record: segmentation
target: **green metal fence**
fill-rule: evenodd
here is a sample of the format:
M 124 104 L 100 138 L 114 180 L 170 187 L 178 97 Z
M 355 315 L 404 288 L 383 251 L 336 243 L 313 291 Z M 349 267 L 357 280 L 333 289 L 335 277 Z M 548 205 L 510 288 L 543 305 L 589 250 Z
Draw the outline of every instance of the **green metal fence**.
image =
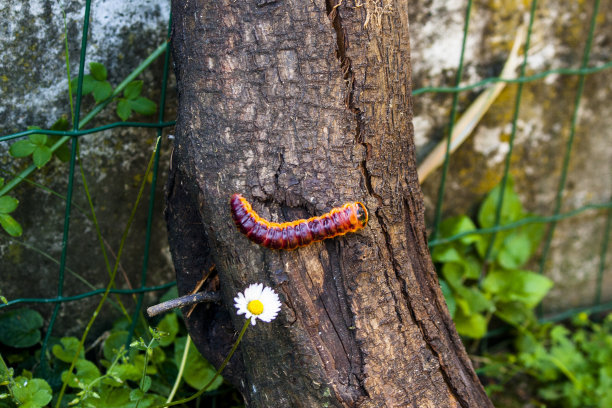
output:
M 442 175 L 439 187 L 433 230 L 429 244 L 430 247 L 457 240 L 470 233 L 459 234 L 443 239 L 436 239 L 441 221 L 450 154 L 451 136 L 455 123 L 460 92 L 490 83 L 499 82 L 517 83 L 517 91 L 514 103 L 514 110 L 508 151 L 506 155 L 500 193 L 496 208 L 495 227 L 479 229 L 478 234 L 492 234 L 485 259 L 488 259 L 497 232 L 514 228 L 530 223 L 545 223 L 550 225 L 545 238 L 539 265 L 539 272 L 543 275 L 550 250 L 551 243 L 558 221 L 572 217 L 586 211 L 607 209 L 604 233 L 602 239 L 597 277 L 597 284 L 593 298 L 592 306 L 569 309 L 558 315 L 549 317 L 545 320 L 561 320 L 582 311 L 596 312 L 612 309 L 612 301 L 602 305 L 602 285 L 610 234 L 612 215 L 612 201 L 589 204 L 565 213 L 561 213 L 563 198 L 579 115 L 579 109 L 583 94 L 585 81 L 588 75 L 612 68 L 612 61 L 596 67 L 589 66 L 589 62 L 600 5 L 600 0 L 593 1 L 593 9 L 585 40 L 580 67 L 573 69 L 555 69 L 527 77 L 526 71 L 534 21 L 538 4 L 537 0 L 531 2 L 526 40 L 524 46 L 524 55 L 518 78 L 509 80 L 497 77 L 484 80 L 472 85 L 460 87 L 462 79 L 466 44 L 473 2 L 469 0 L 467 5 L 461 53 L 456 78 L 455 87 L 417 89 L 412 93 L 416 95 L 427 92 L 446 92 L 453 93 L 453 99 L 449 122 L 449 126 L 445 157 L 442 169 Z M 552 74 L 573 75 L 578 76 L 578 82 L 571 120 L 570 131 L 564 155 L 561 174 L 551 215 L 527 218 L 511 224 L 500 225 L 501 212 L 505 188 L 509 179 L 510 166 L 517 130 L 517 124 L 520 114 L 523 86 L 527 82 L 541 80 Z M 542 317 L 541 305 L 538 313 Z
M 23 303 L 54 303 L 53 309 L 42 345 L 41 360 L 44 371 L 46 364 L 45 355 L 61 304 L 94 296 L 103 295 L 86 328 L 81 341 L 81 347 L 109 294 L 131 294 L 138 295 L 136 309 L 132 312 L 130 332 L 130 338 L 133 333 L 141 311 L 144 293 L 166 289 L 175 285 L 175 281 L 157 286 L 147 286 L 147 275 L 151 237 L 151 229 L 154 213 L 156 187 L 163 128 L 174 126 L 175 121 L 164 121 L 164 110 L 168 80 L 170 55 L 169 42 L 164 42 L 116 87 L 111 97 L 99 104 L 84 118 L 80 119 L 83 82 L 89 29 L 91 1 L 87 0 L 83 24 L 76 101 L 73 112 L 73 130 L 62 131 L 50 130 L 29 130 L 0 137 L 0 143 L 34 134 L 61 136 L 51 148 L 51 152 L 55 151 L 63 145 L 70 142 L 70 153 L 68 184 L 65 200 L 65 208 L 61 256 L 58 262 L 58 285 L 54 297 L 46 298 L 21 298 L 8 300 L 5 304 L 0 303 L 0 309 Z M 73 203 L 74 180 L 78 173 L 77 166 L 77 153 L 80 138 L 89 135 L 93 135 L 108 129 L 130 127 L 150 128 L 157 132 L 157 139 L 128 221 L 123 233 L 114 264 L 111 268 L 102 239 L 91 199 L 86 182 L 84 188 L 90 206 L 93 220 L 110 277 L 107 287 L 93 290 L 73 296 L 64 296 L 64 280 L 67 269 L 66 263 L 69 249 L 68 240 Z M 127 122 L 117 122 L 89 129 L 82 128 L 100 112 L 141 73 L 160 57 L 164 58 L 163 76 L 160 86 L 161 91 L 157 121 L 153 123 Z M 149 174 L 152 177 L 148 201 L 147 223 L 139 287 L 132 289 L 114 289 L 116 275 L 125 243 L 139 203 L 144 194 Z M 0 189 L 0 196 L 4 196 L 21 182 L 28 181 L 27 177 L 36 170 L 36 166 L 32 164 L 24 170 Z M 168 37 L 170 33 L 169 22 Z
M 87 0 L 83 28 L 78 83 L 74 113 L 74 125 L 71 131 L 33 130 L 0 137 L 0 142 L 21 138 L 33 133 L 62 136 L 52 149 L 58 149 L 63 143 L 71 142 L 71 156 L 69 164 L 68 186 L 66 196 L 61 257 L 58 263 L 59 282 L 54 296 L 49 298 L 27 298 L 11 299 L 5 304 L 0 304 L 0 309 L 22 303 L 54 303 L 53 310 L 43 343 L 43 357 L 56 320 L 60 305 L 64 302 L 76 301 L 88 297 L 102 295 L 100 302 L 86 329 L 82 342 L 109 293 L 126 294 L 138 294 L 138 301 L 132 317 L 132 332 L 140 314 L 144 293 L 169 288 L 173 283 L 157 286 L 147 286 L 147 273 L 152 221 L 154 214 L 154 197 L 159 160 L 159 150 L 163 128 L 173 126 L 174 122 L 164 121 L 163 113 L 166 99 L 167 79 L 169 67 L 169 54 L 168 43 L 164 43 L 156 50 L 116 88 L 115 93 L 119 92 L 157 58 L 164 56 L 164 66 L 157 123 L 118 122 L 90 129 L 82 129 L 106 104 L 99 105 L 88 115 L 79 121 L 91 2 Z M 76 175 L 78 142 L 81 137 L 92 135 L 107 129 L 122 127 L 144 127 L 157 131 L 157 142 L 146 172 L 153 174 L 148 201 L 147 228 L 144 247 L 144 256 L 139 287 L 130 290 L 113 288 L 122 248 L 137 206 L 136 204 L 124 232 L 114 266 L 109 268 L 110 280 L 106 287 L 73 296 L 64 296 L 64 278 L 66 271 L 74 179 Z M 546 223 L 550 225 L 545 241 L 540 262 L 540 272 L 545 274 L 544 268 L 557 222 L 577 215 L 587 211 L 606 210 L 606 225 L 601 247 L 596 290 L 590 310 L 612 310 L 612 303 L 601 304 L 601 288 L 612 221 L 612 201 L 590 204 L 564 213 L 560 212 L 579 113 L 578 108 L 582 99 L 585 79 L 591 74 L 612 68 L 612 60 L 600 66 L 588 66 L 599 7 L 599 0 L 594 2 L 591 22 L 585 42 L 581 66 L 574 69 L 556 69 L 525 77 L 530 40 L 537 4 L 535 0 L 531 4 L 529 25 L 519 79 L 490 78 L 461 88 L 464 63 L 464 54 L 473 1 L 467 3 L 462 50 L 454 87 L 427 88 L 417 89 L 412 93 L 416 96 L 427 92 L 452 93 L 452 108 L 449 120 L 449 139 L 456 121 L 459 93 L 494 82 L 502 81 L 516 83 L 518 87 L 515 100 L 509 151 L 506 156 L 502 184 L 507 184 L 521 104 L 523 84 L 530 81 L 539 81 L 552 74 L 574 75 L 579 78 L 571 123 L 571 130 L 563 160 L 563 169 L 559 182 L 555 201 L 550 215 L 527 218 L 511 225 L 500 225 L 501 204 L 503 199 L 503 189 L 497 206 L 495 227 L 476 231 L 481 234 L 491 234 L 529 223 Z M 434 246 L 460 239 L 464 234 L 437 240 L 438 228 L 441 220 L 450 152 L 447 147 L 442 173 L 430 246 Z M 4 195 L 30 175 L 36 168 L 32 165 L 0 189 L 0 196 Z M 578 310 L 569 310 L 555 318 L 563 318 L 578 312 Z M 144 193 L 146 175 L 138 193 L 138 202 Z

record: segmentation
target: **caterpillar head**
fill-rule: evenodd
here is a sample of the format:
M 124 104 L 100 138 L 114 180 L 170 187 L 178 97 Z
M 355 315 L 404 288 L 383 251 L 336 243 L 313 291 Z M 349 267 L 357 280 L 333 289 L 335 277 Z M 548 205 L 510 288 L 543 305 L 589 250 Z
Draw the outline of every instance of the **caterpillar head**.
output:
M 357 219 L 360 226 L 362 228 L 366 226 L 368 221 L 368 213 L 366 208 L 364 204 L 360 202 L 355 203 Z

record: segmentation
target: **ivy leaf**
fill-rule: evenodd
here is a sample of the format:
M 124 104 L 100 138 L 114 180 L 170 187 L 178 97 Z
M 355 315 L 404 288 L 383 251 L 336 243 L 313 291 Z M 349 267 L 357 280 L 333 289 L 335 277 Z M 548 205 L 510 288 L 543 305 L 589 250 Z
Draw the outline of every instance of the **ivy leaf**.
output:
M 129 335 L 129 332 L 124 330 L 114 331 L 114 329 L 104 342 L 103 349 L 103 354 L 105 359 L 109 361 L 113 361 L 117 353 L 121 347 L 125 345 Z
M 472 220 L 466 215 L 459 215 L 461 216 L 452 217 L 444 220 L 440 225 L 440 235 L 442 238 L 446 238 L 463 233 L 476 230 L 476 227 Z M 481 239 L 481 236 L 477 234 L 467 235 L 462 237 L 457 240 L 463 244 L 468 245 Z
M 157 111 L 157 105 L 152 101 L 144 97 L 139 97 L 132 100 L 128 100 L 130 108 L 139 113 L 145 115 L 154 115 Z
M 518 196 L 514 191 L 512 178 L 509 178 L 504 190 L 503 203 L 502 202 L 499 224 L 504 225 L 508 224 L 523 218 L 523 210 L 522 205 Z M 501 192 L 501 185 L 498 185 L 489 193 L 483 202 L 479 210 L 478 217 L 479 225 L 483 228 L 493 227 L 495 223 L 496 211 Z
M 32 144 L 29 139 L 24 139 L 18 141 L 14 143 L 10 146 L 9 153 L 14 157 L 25 157 L 31 155 L 35 149 L 37 145 Z
M 19 406 L 23 408 L 38 408 L 45 407 L 52 399 L 52 390 L 48 383 L 45 380 L 38 378 L 29 379 L 25 377 L 21 376 L 15 379 L 15 385 L 12 389 L 15 398 L 20 402 Z
M 463 269 L 461 264 L 454 262 L 448 262 L 443 265 L 442 269 L 442 273 L 446 281 L 452 289 L 457 289 L 463 286 Z
M 40 328 L 43 326 L 43 319 L 41 315 L 34 310 L 23 308 L 19 308 L 0 315 L 0 342 L 8 346 L 19 348 L 31 347 L 39 342 L 41 338 Z
M 75 365 L 76 369 L 76 373 L 71 373 L 69 374 L 68 370 L 64 371 L 61 376 L 63 382 L 67 382 L 70 387 L 77 388 L 85 388 L 85 386 L 101 376 L 100 372 L 94 363 L 84 359 L 79 359 Z
M 19 202 L 16 198 L 9 196 L 0 196 L 0 213 L 8 214 L 9 213 L 13 212 L 17 207 Z
M 177 334 L 179 330 L 177 315 L 174 313 L 167 313 L 164 317 L 160 322 L 157 328 L 160 331 L 167 333 L 169 335 L 160 338 L 159 342 L 162 347 L 165 347 L 173 343 Z
M 0 224 L 7 233 L 12 236 L 15 237 L 21 236 L 23 231 L 21 225 L 11 216 L 7 214 L 0 213 Z
M 507 323 L 516 327 L 523 325 L 528 322 L 534 319 L 533 311 L 525 306 L 523 303 L 515 302 L 503 303 L 505 302 L 498 302 L 497 309 L 495 313 L 496 316 Z
M 79 340 L 75 337 L 64 337 L 60 339 L 61 345 L 57 344 L 52 347 L 52 352 L 55 357 L 62 361 L 67 363 L 71 363 L 79 347 Z M 84 358 L 84 351 L 81 349 L 79 353 L 79 358 L 82 359 Z
M 504 270 L 495 270 L 490 272 L 484 280 L 482 286 L 484 290 L 496 296 L 497 299 L 506 302 L 519 302 L 530 308 L 535 307 L 543 298 L 553 286 L 553 282 L 548 278 L 530 271 L 518 270 L 502 271 Z
M 132 110 L 128 101 L 129 100 L 123 99 L 125 98 L 120 98 L 118 103 L 117 106 L 117 113 L 120 118 L 124 121 L 126 121 L 130 116 L 132 112 Z
M 112 94 L 112 88 L 109 82 L 105 81 L 98 81 L 94 84 L 93 91 L 93 96 L 97 104 L 109 98 Z
M 98 81 L 105 81 L 107 78 L 107 71 L 104 65 L 100 63 L 94 62 L 89 63 L 91 75 Z
M 36 148 L 33 153 L 33 162 L 39 169 L 44 166 L 48 162 L 49 162 L 52 157 L 52 151 L 47 145 L 43 145 Z M 46 137 L 45 140 L 46 142 Z
M 436 262 L 444 263 L 453 262 L 460 262 L 463 258 L 462 256 L 452 243 L 448 244 L 444 244 L 440 245 L 434 247 L 432 251 L 432 259 Z
M 201 355 L 191 341 L 187 360 L 185 365 L 184 374 L 185 382 L 195 389 L 200 389 L 207 384 L 212 379 L 216 372 L 213 366 L 206 360 Z M 178 338 L 175 344 L 175 354 L 174 358 L 177 366 L 180 366 L 180 364 L 185 347 L 186 337 Z M 223 380 L 222 376 L 218 376 L 214 383 L 207 389 L 210 391 L 217 389 L 222 384 Z
M 137 80 L 129 83 L 126 87 L 124 91 L 124 97 L 129 100 L 132 100 L 137 98 L 140 94 L 142 90 L 143 85 L 143 81 L 141 80 Z
M 472 314 L 468 316 L 464 315 L 461 311 L 461 309 L 457 309 L 457 312 L 454 318 L 455 325 L 457 330 L 460 335 L 472 338 L 478 339 L 483 337 L 486 333 L 487 325 L 487 321 L 485 317 L 481 314 Z
M 120 379 L 123 383 L 127 380 L 137 382 L 141 377 L 142 373 L 142 369 L 139 368 L 132 364 L 127 363 L 125 364 L 117 364 L 112 367 L 107 373 L 109 375 L 115 380 L 111 383 L 109 380 L 104 382 L 115 386 L 119 386 L 123 384 L 115 379 Z
M 531 246 L 530 238 L 523 231 L 513 231 L 504 241 L 504 243 L 497 256 L 497 261 L 503 268 L 511 270 L 512 269 L 518 269 L 526 263 L 531 255 Z

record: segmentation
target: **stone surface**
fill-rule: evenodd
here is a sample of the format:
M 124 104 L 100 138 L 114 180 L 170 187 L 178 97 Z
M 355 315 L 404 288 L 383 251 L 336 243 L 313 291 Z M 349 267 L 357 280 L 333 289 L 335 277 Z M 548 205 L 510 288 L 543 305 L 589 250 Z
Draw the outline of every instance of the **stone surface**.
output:
M 71 77 L 78 75 L 85 1 L 0 1 L 0 52 L 2 56 L 0 63 L 0 134 L 4 135 L 24 130 L 33 125 L 48 128 L 63 115 L 69 116 L 68 83 L 66 71 L 64 33 L 64 11 L 67 30 Z M 127 222 L 156 139 L 156 129 L 116 128 L 80 138 L 80 157 L 112 267 Z M 24 227 L 23 237 L 10 240 L 4 233 L 0 235 L 0 293 L 8 298 L 51 298 L 57 295 L 59 260 L 61 256 L 64 215 L 64 199 L 27 183 L 22 183 L 10 193 L 21 201 L 14 215 Z M 109 0 L 92 2 L 85 71 L 89 73 L 89 62 L 99 62 L 107 66 L 109 83 L 115 86 L 166 40 L 170 7 L 167 1 L 134 2 Z M 77 164 L 67 257 L 64 296 L 76 295 L 90 290 L 83 280 L 97 288 L 106 287 L 108 275 Z M 175 280 L 167 248 L 165 223 L 163 219 L 163 191 L 169 154 L 169 141 L 164 137 L 154 213 L 147 285 L 158 285 Z M 145 240 L 147 205 L 150 183 L 148 183 L 125 246 L 116 282 L 119 288 L 140 286 Z M 96 296 L 62 305 L 53 335 L 80 335 L 101 297 Z M 68 165 L 54 159 L 42 169 L 34 172 L 30 179 L 47 187 L 63 197 L 67 193 Z M 148 67 L 138 78 L 144 81 L 142 94 L 159 104 L 163 67 L 163 56 Z M 14 159 L 6 153 L 11 142 L 0 142 L 0 167 L 6 180 L 30 164 L 30 159 Z M 104 307 L 90 339 L 121 314 L 117 306 L 117 298 L 113 296 L 111 304 Z M 85 127 L 94 127 L 118 121 L 114 102 Z M 171 82 L 165 115 L 167 120 L 174 120 L 176 102 Z M 44 315 L 46 323 L 53 308 L 50 304 L 25 303 L 24 307 L 34 307 Z M 93 97 L 89 95 L 83 97 L 81 119 L 94 107 Z M 133 296 L 121 296 L 121 301 L 128 310 L 133 311 L 135 303 Z M 134 115 L 131 120 L 146 122 L 157 121 L 157 116 Z M 149 295 L 144 304 L 159 296 L 158 292 Z

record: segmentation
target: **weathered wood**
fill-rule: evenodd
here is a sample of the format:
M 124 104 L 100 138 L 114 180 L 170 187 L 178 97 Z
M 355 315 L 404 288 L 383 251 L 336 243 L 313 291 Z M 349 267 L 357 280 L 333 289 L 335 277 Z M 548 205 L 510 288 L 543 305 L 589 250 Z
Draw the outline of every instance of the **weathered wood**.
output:
M 250 283 L 263 282 L 275 288 L 284 303 L 279 318 L 269 324 L 261 323 L 248 330 L 239 351 L 230 364 L 227 375 L 241 390 L 249 406 L 260 407 L 491 407 L 448 315 L 426 244 L 422 194 L 417 179 L 411 118 L 408 6 L 403 0 L 355 3 L 314 0 L 260 1 L 188 1 L 174 1 L 172 42 L 179 93 L 179 109 L 175 147 L 168 191 L 169 235 L 181 293 L 189 292 L 209 262 L 215 262 L 224 306 L 200 305 L 187 321 L 192 337 L 204 355 L 217 365 L 231 345 L 231 335 L 243 325 L 233 307 L 232 298 Z M 261 216 L 279 222 L 318 215 L 348 201 L 363 201 L 369 209 L 370 221 L 365 230 L 291 251 L 272 251 L 255 245 L 239 233 L 230 217 L 228 199 L 236 191 L 248 198 Z

